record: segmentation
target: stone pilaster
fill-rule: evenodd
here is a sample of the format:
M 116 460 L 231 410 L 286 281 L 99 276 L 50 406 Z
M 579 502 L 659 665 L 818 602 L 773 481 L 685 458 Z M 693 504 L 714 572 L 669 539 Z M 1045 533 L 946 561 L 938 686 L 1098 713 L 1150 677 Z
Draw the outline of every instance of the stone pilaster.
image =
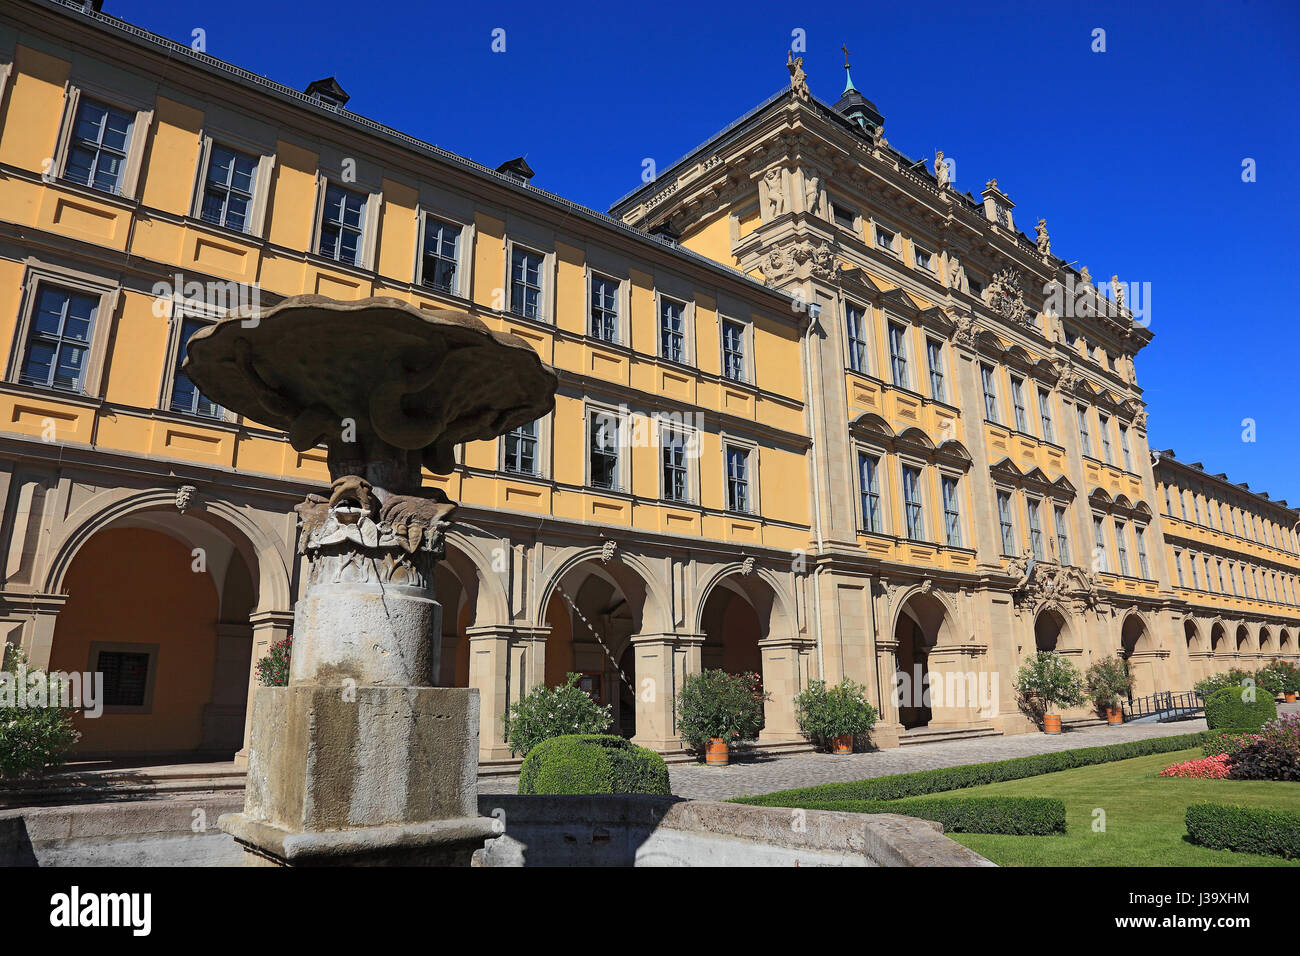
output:
M 678 695 L 686 675 L 700 672 L 702 648 L 705 638 L 704 634 L 664 633 L 632 635 L 635 665 L 636 707 L 636 733 L 632 740 L 637 745 L 661 751 L 679 750 L 684 746 L 678 729 L 676 707 Z

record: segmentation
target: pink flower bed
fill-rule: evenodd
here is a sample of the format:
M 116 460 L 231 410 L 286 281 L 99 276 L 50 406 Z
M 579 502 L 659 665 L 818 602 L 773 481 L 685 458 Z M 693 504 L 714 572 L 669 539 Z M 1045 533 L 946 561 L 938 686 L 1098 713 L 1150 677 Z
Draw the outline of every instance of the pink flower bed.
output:
M 1207 779 L 1226 779 L 1229 775 L 1229 757 L 1226 753 L 1213 756 L 1195 759 L 1167 767 L 1158 774 L 1163 777 L 1173 777 Z

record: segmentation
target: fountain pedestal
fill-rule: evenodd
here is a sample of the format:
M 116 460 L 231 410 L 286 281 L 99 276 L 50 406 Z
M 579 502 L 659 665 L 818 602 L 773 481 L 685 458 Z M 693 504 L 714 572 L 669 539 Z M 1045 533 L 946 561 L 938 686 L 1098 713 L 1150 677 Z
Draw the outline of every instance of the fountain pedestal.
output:
M 433 687 L 440 654 L 442 610 L 434 593 L 434 571 L 455 506 L 438 490 L 422 486 L 423 468 L 442 475 L 455 468 L 454 446 L 466 441 L 488 440 L 552 412 L 558 379 L 527 344 L 466 314 L 428 311 L 388 297 L 345 302 L 298 295 L 262 312 L 234 313 L 191 337 L 183 370 L 206 396 L 254 421 L 284 429 L 299 452 L 325 444 L 332 485 L 329 498 L 311 495 L 299 506 L 298 551 L 308 559 L 305 587 L 294 613 L 294 639 L 288 687 L 259 687 L 253 698 L 245 809 L 217 821 L 244 849 L 252 865 L 465 865 L 499 825 L 477 815 L 478 690 Z

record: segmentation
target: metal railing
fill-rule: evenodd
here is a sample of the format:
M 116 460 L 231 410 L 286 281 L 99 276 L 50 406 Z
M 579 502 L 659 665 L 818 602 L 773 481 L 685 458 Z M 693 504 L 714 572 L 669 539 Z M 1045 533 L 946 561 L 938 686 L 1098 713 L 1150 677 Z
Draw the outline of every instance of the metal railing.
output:
M 1154 717 L 1157 722 L 1169 722 L 1193 719 L 1204 714 L 1204 696 L 1199 692 L 1194 690 L 1183 692 L 1160 692 L 1146 697 L 1132 698 L 1122 704 L 1123 718 L 1125 722 L 1146 717 Z

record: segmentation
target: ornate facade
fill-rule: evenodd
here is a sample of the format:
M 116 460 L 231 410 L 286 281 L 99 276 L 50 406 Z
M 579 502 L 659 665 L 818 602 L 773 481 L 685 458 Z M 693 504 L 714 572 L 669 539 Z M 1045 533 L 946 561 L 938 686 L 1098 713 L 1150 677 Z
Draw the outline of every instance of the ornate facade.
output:
M 112 673 L 112 701 L 102 719 L 81 721 L 86 752 L 236 752 L 243 742 L 254 663 L 289 630 L 307 566 L 295 546 L 328 533 L 291 509 L 327 482 L 322 448 L 296 452 L 283 433 L 221 410 L 178 371 L 187 339 L 229 306 L 311 292 L 342 300 L 387 294 L 426 308 L 458 310 L 525 339 L 561 374 L 555 414 L 493 442 L 461 445 L 424 478 L 459 503 L 435 577 L 444 613 L 440 681 L 480 689 L 483 760 L 506 758 L 502 717 L 523 692 L 576 671 L 638 743 L 675 750 L 674 696 L 685 674 L 706 667 L 759 671 L 770 694 L 764 741 L 797 738 L 791 699 L 811 678 L 852 676 L 883 706 L 882 745 L 944 731 L 1026 731 L 1010 682 L 1022 656 L 1046 646 L 1089 660 L 1121 652 L 1139 669 L 1142 692 L 1186 688 L 1220 653 L 1295 655 L 1298 593 L 1278 583 L 1297 573 L 1296 511 L 1202 475 L 1199 479 L 1275 529 L 1271 538 L 1238 541 L 1161 508 L 1163 484 L 1197 476 L 1165 456 L 1153 466 L 1133 358 L 1152 338 L 1125 307 L 1052 255 L 1044 222 L 1034 243 L 1016 231 L 1010 198 L 991 180 L 978 199 L 958 193 L 940 156 L 937 177 L 888 145 L 879 111 L 851 86 L 835 107 L 816 99 L 792 56 L 791 85 L 603 215 L 533 187 L 526 162 L 485 167 L 347 111 L 347 93 L 332 79 L 295 91 L 67 0 L 17 0 L 0 13 L 0 315 L 10 347 L 0 394 L 0 540 L 6 564 L 0 607 L 5 636 L 42 667 Z M 1266 589 L 1229 598 L 1178 583 L 1177 562 L 1246 547 Z M 890 689 L 898 671 L 952 687 L 987 683 L 990 694 L 897 703 Z M 1212 615 L 1248 636 L 1215 645 Z

